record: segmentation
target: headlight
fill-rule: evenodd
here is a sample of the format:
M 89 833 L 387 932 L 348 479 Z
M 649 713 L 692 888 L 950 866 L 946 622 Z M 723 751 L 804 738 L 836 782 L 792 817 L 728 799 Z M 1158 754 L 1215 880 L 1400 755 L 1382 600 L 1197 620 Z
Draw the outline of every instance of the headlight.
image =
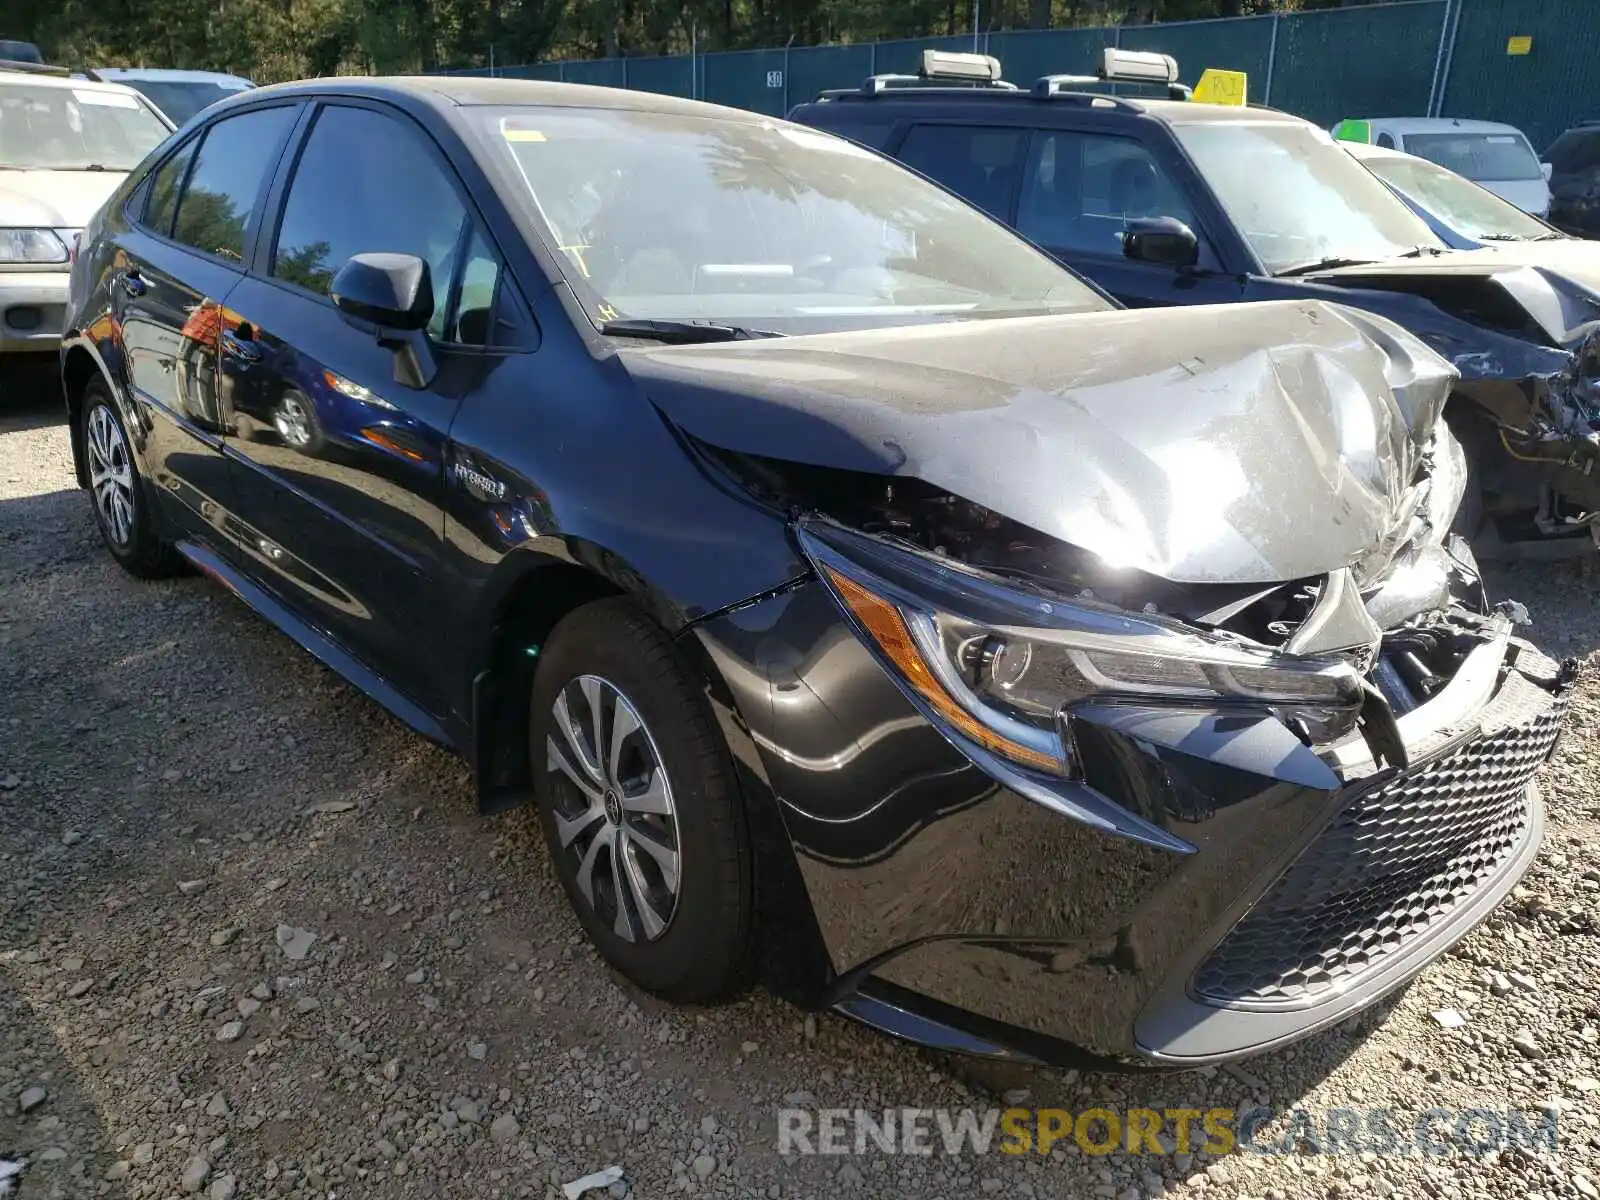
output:
M 800 546 L 857 629 L 906 693 L 949 733 L 1031 770 L 1069 777 L 1077 768 L 1063 734 L 1063 719 L 1077 703 L 1129 703 L 1275 715 L 1310 745 L 1335 741 L 1354 728 L 1365 696 L 1360 675 L 1345 660 L 1287 656 L 1235 639 L 1207 634 L 1154 614 L 1135 614 L 1088 599 L 1067 600 L 1024 589 L 971 567 L 809 517 L 797 528 Z
M 0 264 L 65 264 L 68 260 L 67 246 L 52 229 L 0 229 Z

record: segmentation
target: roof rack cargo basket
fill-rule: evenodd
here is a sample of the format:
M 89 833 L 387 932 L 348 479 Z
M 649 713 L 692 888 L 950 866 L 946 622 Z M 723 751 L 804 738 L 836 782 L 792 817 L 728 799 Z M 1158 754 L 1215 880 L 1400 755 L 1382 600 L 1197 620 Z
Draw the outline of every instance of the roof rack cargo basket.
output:
M 917 75 L 883 74 L 871 76 L 862 84 L 860 91 L 865 94 L 876 94 L 893 87 L 929 84 L 958 84 L 1015 91 L 1016 86 L 1001 79 L 1001 65 L 998 59 L 990 55 L 944 51 L 930 48 L 923 50 L 921 64 Z
M 1071 92 L 1083 86 L 1113 83 L 1146 84 L 1166 87 L 1170 98 L 1177 100 L 1190 100 L 1191 89 L 1180 83 L 1178 63 L 1172 56 L 1156 52 L 1132 51 L 1108 47 L 1103 50 L 1102 62 L 1095 75 L 1048 75 L 1037 80 L 1032 87 L 1033 96 L 1044 98 Z

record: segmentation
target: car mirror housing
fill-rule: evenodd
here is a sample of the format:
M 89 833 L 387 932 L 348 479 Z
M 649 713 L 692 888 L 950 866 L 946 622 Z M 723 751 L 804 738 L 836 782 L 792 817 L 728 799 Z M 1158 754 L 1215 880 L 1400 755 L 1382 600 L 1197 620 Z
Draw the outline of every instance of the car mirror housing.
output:
M 395 352 L 394 378 L 399 384 L 416 390 L 428 387 L 437 370 L 426 335 L 422 334 L 433 314 L 433 291 L 429 265 L 416 255 L 385 253 L 363 253 L 352 256 L 338 270 L 330 283 L 330 294 L 336 308 L 347 317 L 376 325 L 378 341 Z
M 433 292 L 428 264 L 415 255 L 387 253 L 360 253 L 349 258 L 334 275 L 330 287 L 331 300 L 341 313 L 377 325 L 381 331 L 412 332 L 425 328 L 433 312 Z
M 1130 218 L 1122 235 L 1124 257 L 1131 260 L 1175 267 L 1192 267 L 1198 262 L 1199 254 L 1198 238 L 1187 224 L 1173 217 Z

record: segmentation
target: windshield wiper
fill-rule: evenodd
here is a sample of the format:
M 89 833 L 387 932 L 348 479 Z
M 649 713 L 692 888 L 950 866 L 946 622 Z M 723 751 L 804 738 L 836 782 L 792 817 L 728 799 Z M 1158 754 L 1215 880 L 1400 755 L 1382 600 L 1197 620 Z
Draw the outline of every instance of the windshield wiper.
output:
M 1419 244 L 1397 256 L 1401 258 L 1419 258 L 1425 255 L 1438 256 L 1443 254 L 1447 251 L 1440 247 Z
M 1529 240 L 1534 240 L 1524 235 L 1501 233 L 1484 233 L 1479 235 L 1480 240 L 1500 242 L 1519 242 Z
M 599 327 L 602 333 L 610 336 L 656 340 L 671 344 L 689 344 L 759 339 L 785 336 L 776 332 L 715 323 L 684 320 L 629 318 L 618 318 L 606 322 Z
M 1288 277 L 1302 275 L 1322 270 L 1329 270 L 1343 267 L 1369 265 L 1373 260 L 1331 256 L 1309 262 L 1295 265 L 1275 272 L 1280 277 Z

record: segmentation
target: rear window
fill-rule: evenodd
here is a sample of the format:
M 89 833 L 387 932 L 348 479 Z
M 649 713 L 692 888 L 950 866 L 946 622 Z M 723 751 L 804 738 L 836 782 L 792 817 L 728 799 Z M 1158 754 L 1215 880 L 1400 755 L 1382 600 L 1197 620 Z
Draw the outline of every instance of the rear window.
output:
M 139 91 L 155 104 L 175 125 L 182 125 L 195 114 L 227 97 L 248 89 L 243 86 L 204 80 L 179 81 L 129 79 L 123 82 Z
M 1525 138 L 1515 133 L 1461 133 L 1406 134 L 1403 149 L 1475 181 L 1510 181 L 1542 179 L 1542 171 L 1538 160 Z

